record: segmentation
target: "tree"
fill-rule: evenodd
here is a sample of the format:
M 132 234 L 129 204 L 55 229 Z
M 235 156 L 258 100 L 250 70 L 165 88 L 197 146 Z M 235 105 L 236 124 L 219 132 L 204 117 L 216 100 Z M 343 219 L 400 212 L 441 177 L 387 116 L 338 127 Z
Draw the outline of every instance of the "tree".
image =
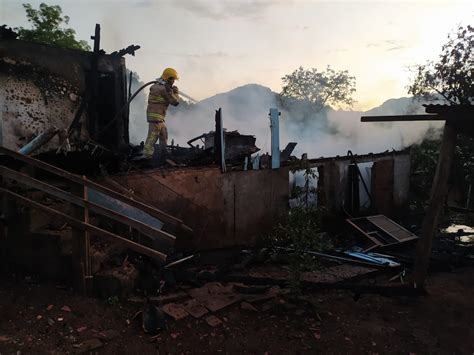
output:
M 467 27 L 459 26 L 456 33 L 448 36 L 448 41 L 443 46 L 438 62 L 428 61 L 426 64 L 417 66 L 415 78 L 409 87 L 408 92 L 416 97 L 431 100 L 437 95 L 440 95 L 451 104 L 469 104 L 474 103 L 474 57 L 473 53 L 474 43 L 474 28 L 468 25 Z
M 294 100 L 299 100 L 309 103 L 313 111 L 317 113 L 328 107 L 329 105 L 336 106 L 346 105 L 351 107 L 355 101 L 351 98 L 355 90 L 355 77 L 350 75 L 347 71 L 336 71 L 328 66 L 325 71 L 319 71 L 315 68 L 307 69 L 300 67 L 290 74 L 286 75 L 282 78 L 284 85 L 280 94 L 283 103 Z
M 67 25 L 70 19 L 69 16 L 62 15 L 62 10 L 60 6 L 49 6 L 44 3 L 41 3 L 38 10 L 33 8 L 30 4 L 22 4 L 25 9 L 28 22 L 32 23 L 32 29 L 28 29 L 21 27 L 15 29 L 18 33 L 20 39 L 35 42 L 49 44 L 61 47 L 88 51 L 92 50 L 85 40 L 75 40 L 76 31 L 71 28 L 64 28 L 60 27 L 63 23 Z

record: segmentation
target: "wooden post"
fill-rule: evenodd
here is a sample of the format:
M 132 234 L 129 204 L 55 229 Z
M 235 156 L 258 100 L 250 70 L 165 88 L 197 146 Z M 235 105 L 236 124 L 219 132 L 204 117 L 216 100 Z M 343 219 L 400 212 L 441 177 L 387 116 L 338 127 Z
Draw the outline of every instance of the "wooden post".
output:
M 444 129 L 440 152 L 435 175 L 433 182 L 431 193 L 431 197 L 422 225 L 420 237 L 417 246 L 414 273 L 414 283 L 415 287 L 422 287 L 428 271 L 433 239 L 436 233 L 438 218 L 443 206 L 447 192 L 448 183 L 456 142 L 457 134 L 457 130 L 447 119 Z
M 74 285 L 77 290 L 86 295 L 90 294 L 91 286 L 91 281 L 92 275 L 91 275 L 90 248 L 90 237 L 89 232 L 77 228 L 73 228 L 72 237 L 73 235 L 73 251 L 72 255 L 73 259 Z M 89 216 L 87 207 L 83 208 L 71 204 L 72 212 L 73 217 L 86 223 L 89 223 Z M 87 187 L 83 185 L 80 185 L 76 192 L 86 200 L 87 200 Z
M 90 38 L 94 40 L 93 53 L 91 60 L 91 68 L 88 80 L 87 91 L 88 95 L 89 132 L 93 132 L 94 135 L 99 132 L 99 122 L 97 112 L 96 113 L 97 105 L 98 83 L 99 83 L 98 76 L 98 66 L 100 51 L 100 38 L 101 40 L 100 31 L 101 31 L 100 24 L 96 24 L 94 36 Z
M 85 277 L 86 294 L 89 295 L 92 289 L 92 272 L 91 268 L 90 245 L 90 234 L 88 231 L 84 231 L 84 255 L 83 255 L 85 267 L 85 272 L 84 279 Z M 86 203 L 84 210 L 84 222 L 88 224 L 89 222 L 89 210 Z M 86 202 L 88 199 L 88 187 L 84 185 L 83 190 L 83 197 Z M 86 178 L 84 175 L 83 177 L 84 181 Z
M 1 208 L 0 213 L 0 218 L 2 219 L 0 222 L 0 273 L 8 271 L 8 238 L 7 240 L 8 232 L 7 226 L 8 210 L 8 203 L 7 196 L 2 196 L 0 199 Z M 2 177 L 0 177 L 0 186 L 4 187 L 3 186 L 4 181 Z
M 225 153 L 225 139 L 223 123 L 222 116 L 222 109 L 220 108 L 216 111 L 215 120 L 216 124 L 216 128 L 214 142 L 214 150 L 216 158 L 221 168 L 222 173 L 226 172 Z

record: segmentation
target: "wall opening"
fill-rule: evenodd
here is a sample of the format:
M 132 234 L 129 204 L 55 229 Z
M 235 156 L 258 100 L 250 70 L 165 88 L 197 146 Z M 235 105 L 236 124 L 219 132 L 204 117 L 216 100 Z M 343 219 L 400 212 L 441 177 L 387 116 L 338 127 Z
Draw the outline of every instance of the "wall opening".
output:
M 372 207 L 369 194 L 372 195 L 372 170 L 373 162 L 369 162 L 365 163 L 359 163 L 358 165 L 361 175 L 361 176 L 364 181 L 368 191 L 368 194 L 361 180 L 359 186 L 360 206 L 360 210 L 363 211 L 369 210 Z
M 316 206 L 318 205 L 318 196 L 317 192 L 319 176 L 319 172 L 317 167 L 313 168 L 303 169 L 289 172 L 289 187 L 290 191 L 289 206 L 290 208 Z

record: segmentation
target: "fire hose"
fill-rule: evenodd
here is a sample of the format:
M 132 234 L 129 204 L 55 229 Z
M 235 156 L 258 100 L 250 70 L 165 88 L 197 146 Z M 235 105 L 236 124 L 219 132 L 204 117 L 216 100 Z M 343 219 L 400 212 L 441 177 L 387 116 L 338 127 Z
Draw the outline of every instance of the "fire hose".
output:
M 120 116 L 126 109 L 128 109 L 131 102 L 144 88 L 148 86 L 159 82 L 157 81 L 150 81 L 139 88 L 127 101 L 116 114 L 112 120 L 107 123 L 97 135 L 97 138 L 101 136 Z M 195 103 L 199 102 L 188 95 L 180 91 L 179 94 L 182 96 Z M 70 134 L 72 132 L 69 132 L 69 136 Z

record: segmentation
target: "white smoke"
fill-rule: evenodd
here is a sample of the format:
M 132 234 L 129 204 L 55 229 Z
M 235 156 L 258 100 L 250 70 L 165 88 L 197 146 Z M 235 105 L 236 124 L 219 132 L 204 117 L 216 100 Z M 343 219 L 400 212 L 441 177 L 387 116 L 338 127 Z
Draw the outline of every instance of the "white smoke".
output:
M 138 145 L 140 142 L 145 140 L 148 130 L 148 125 L 146 119 L 147 92 L 147 88 L 145 88 L 132 100 L 130 105 L 129 122 L 129 132 L 130 142 L 133 144 Z M 131 90 L 132 95 L 144 84 L 140 79 L 137 73 L 133 72 L 132 71 Z M 128 91 L 130 76 L 130 71 L 127 70 L 127 89 Z
M 282 109 L 277 95 L 268 88 L 253 83 L 204 100 L 195 105 L 187 105 L 170 108 L 167 117 L 169 136 L 177 144 L 187 146 L 186 141 L 215 129 L 215 109 L 222 108 L 224 126 L 228 131 L 237 130 L 241 133 L 255 135 L 257 139 L 256 143 L 262 153 L 270 151 L 269 109 L 276 106 L 281 110 L 280 129 L 280 145 L 282 150 L 288 142 L 297 142 L 298 144 L 293 154 L 299 156 L 304 153 L 313 158 L 324 156 L 346 155 L 349 149 L 355 154 L 375 153 L 395 149 L 401 149 L 421 140 L 430 128 L 442 127 L 440 122 L 361 123 L 360 118 L 364 115 L 387 115 L 424 113 L 423 107 L 409 98 L 393 99 L 376 108 L 366 112 L 336 110 L 329 110 L 325 115 L 321 114 L 308 119 L 308 112 L 302 107 L 297 105 L 289 110 Z M 138 103 L 132 106 L 130 122 L 130 135 L 132 142 L 137 144 L 145 139 L 147 132 L 146 119 L 143 106 L 139 115 L 134 112 Z

